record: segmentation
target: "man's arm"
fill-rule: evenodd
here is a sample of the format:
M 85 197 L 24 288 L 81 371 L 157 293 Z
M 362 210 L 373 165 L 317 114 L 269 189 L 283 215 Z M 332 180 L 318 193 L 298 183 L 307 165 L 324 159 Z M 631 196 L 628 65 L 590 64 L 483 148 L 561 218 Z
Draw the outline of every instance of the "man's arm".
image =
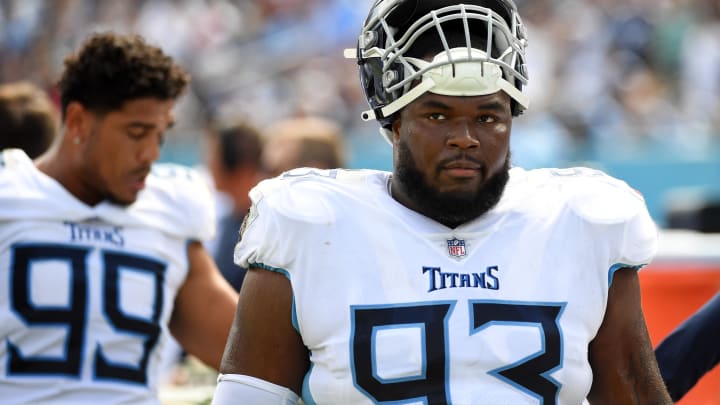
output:
M 678 401 L 710 370 L 720 362 L 720 293 L 718 293 L 700 309 L 669 334 L 658 346 L 655 351 L 662 376 L 674 401 Z
M 621 405 L 626 404 L 672 404 L 659 372 L 647 330 L 641 306 L 639 280 L 636 269 L 622 269 L 616 272 L 610 289 L 605 317 L 596 337 L 589 345 L 589 358 L 593 373 L 593 382 L 588 398 L 591 404 Z
M 185 350 L 216 370 L 219 368 L 223 350 L 230 328 L 237 301 L 237 294 L 221 275 L 214 262 L 200 242 L 192 242 L 187 249 L 189 268 L 188 274 L 176 297 L 174 310 L 170 324 L 170 329 L 173 335 Z
M 241 374 L 269 382 L 279 386 L 288 388 L 300 395 L 304 377 L 309 367 L 309 353 L 299 334 L 292 324 L 292 311 L 293 295 L 289 280 L 283 274 L 251 267 L 246 274 L 241 291 L 235 319 L 230 333 L 220 369 L 222 374 Z

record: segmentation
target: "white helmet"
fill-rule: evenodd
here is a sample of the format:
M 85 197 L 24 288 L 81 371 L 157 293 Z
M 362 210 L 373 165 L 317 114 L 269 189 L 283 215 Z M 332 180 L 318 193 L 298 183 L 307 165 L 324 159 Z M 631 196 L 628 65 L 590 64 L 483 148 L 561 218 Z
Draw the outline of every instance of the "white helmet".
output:
M 426 92 L 456 96 L 472 96 L 492 94 L 501 90 L 512 98 L 512 112 L 514 116 L 521 114 L 529 105 L 529 99 L 522 89 L 528 80 L 525 62 L 526 32 L 513 0 L 463 0 L 461 4 L 456 0 L 376 0 L 363 26 L 356 49 L 346 50 L 346 58 L 357 58 L 361 82 L 371 109 L 362 114 L 364 120 L 378 119 L 383 134 L 390 142 L 392 134 L 390 129 L 396 112 Z

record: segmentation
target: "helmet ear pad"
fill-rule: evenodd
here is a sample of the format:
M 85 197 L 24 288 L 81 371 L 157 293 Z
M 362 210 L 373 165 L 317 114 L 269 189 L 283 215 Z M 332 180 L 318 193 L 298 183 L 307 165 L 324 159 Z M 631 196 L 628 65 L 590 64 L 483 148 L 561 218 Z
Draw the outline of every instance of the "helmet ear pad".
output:
M 367 58 L 359 61 L 359 67 L 361 84 L 366 95 L 373 95 L 367 99 L 371 107 L 375 112 L 376 118 L 384 128 L 390 128 L 396 114 L 393 114 L 388 117 L 383 116 L 380 109 L 383 106 L 388 104 L 400 96 L 401 92 L 388 93 L 383 82 L 388 77 L 392 77 L 394 83 L 400 82 L 404 79 L 405 73 L 404 69 L 400 63 L 393 63 L 383 72 L 382 61 L 378 58 Z M 362 117 L 365 119 L 369 117 Z

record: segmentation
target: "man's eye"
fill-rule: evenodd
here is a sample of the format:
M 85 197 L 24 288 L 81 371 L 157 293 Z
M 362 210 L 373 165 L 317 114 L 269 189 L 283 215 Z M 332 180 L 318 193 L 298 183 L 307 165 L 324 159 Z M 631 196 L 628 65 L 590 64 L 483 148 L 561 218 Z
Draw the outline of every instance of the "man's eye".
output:
M 444 114 L 440 113 L 431 113 L 427 115 L 427 118 L 431 120 L 443 120 L 446 118 Z
M 495 117 L 488 115 L 483 115 L 478 118 L 478 122 L 483 123 L 492 123 L 496 122 L 496 121 Z
M 145 131 L 141 129 L 133 128 L 132 129 L 128 129 L 127 133 L 131 138 L 136 139 L 142 138 L 145 134 Z

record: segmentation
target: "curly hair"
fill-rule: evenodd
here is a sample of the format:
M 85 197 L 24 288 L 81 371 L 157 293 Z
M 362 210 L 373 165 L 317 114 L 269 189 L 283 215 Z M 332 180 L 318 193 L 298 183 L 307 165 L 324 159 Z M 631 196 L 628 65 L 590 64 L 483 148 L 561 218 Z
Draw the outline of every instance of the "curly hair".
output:
M 87 39 L 78 52 L 66 58 L 64 63 L 65 69 L 58 83 L 63 119 L 68 105 L 72 102 L 79 102 L 86 108 L 97 113 L 104 113 L 121 108 L 124 103 L 131 100 L 148 97 L 166 100 L 178 98 L 184 91 L 190 81 L 189 74 L 159 48 L 148 44 L 140 35 L 120 35 L 112 33 L 98 33 Z

